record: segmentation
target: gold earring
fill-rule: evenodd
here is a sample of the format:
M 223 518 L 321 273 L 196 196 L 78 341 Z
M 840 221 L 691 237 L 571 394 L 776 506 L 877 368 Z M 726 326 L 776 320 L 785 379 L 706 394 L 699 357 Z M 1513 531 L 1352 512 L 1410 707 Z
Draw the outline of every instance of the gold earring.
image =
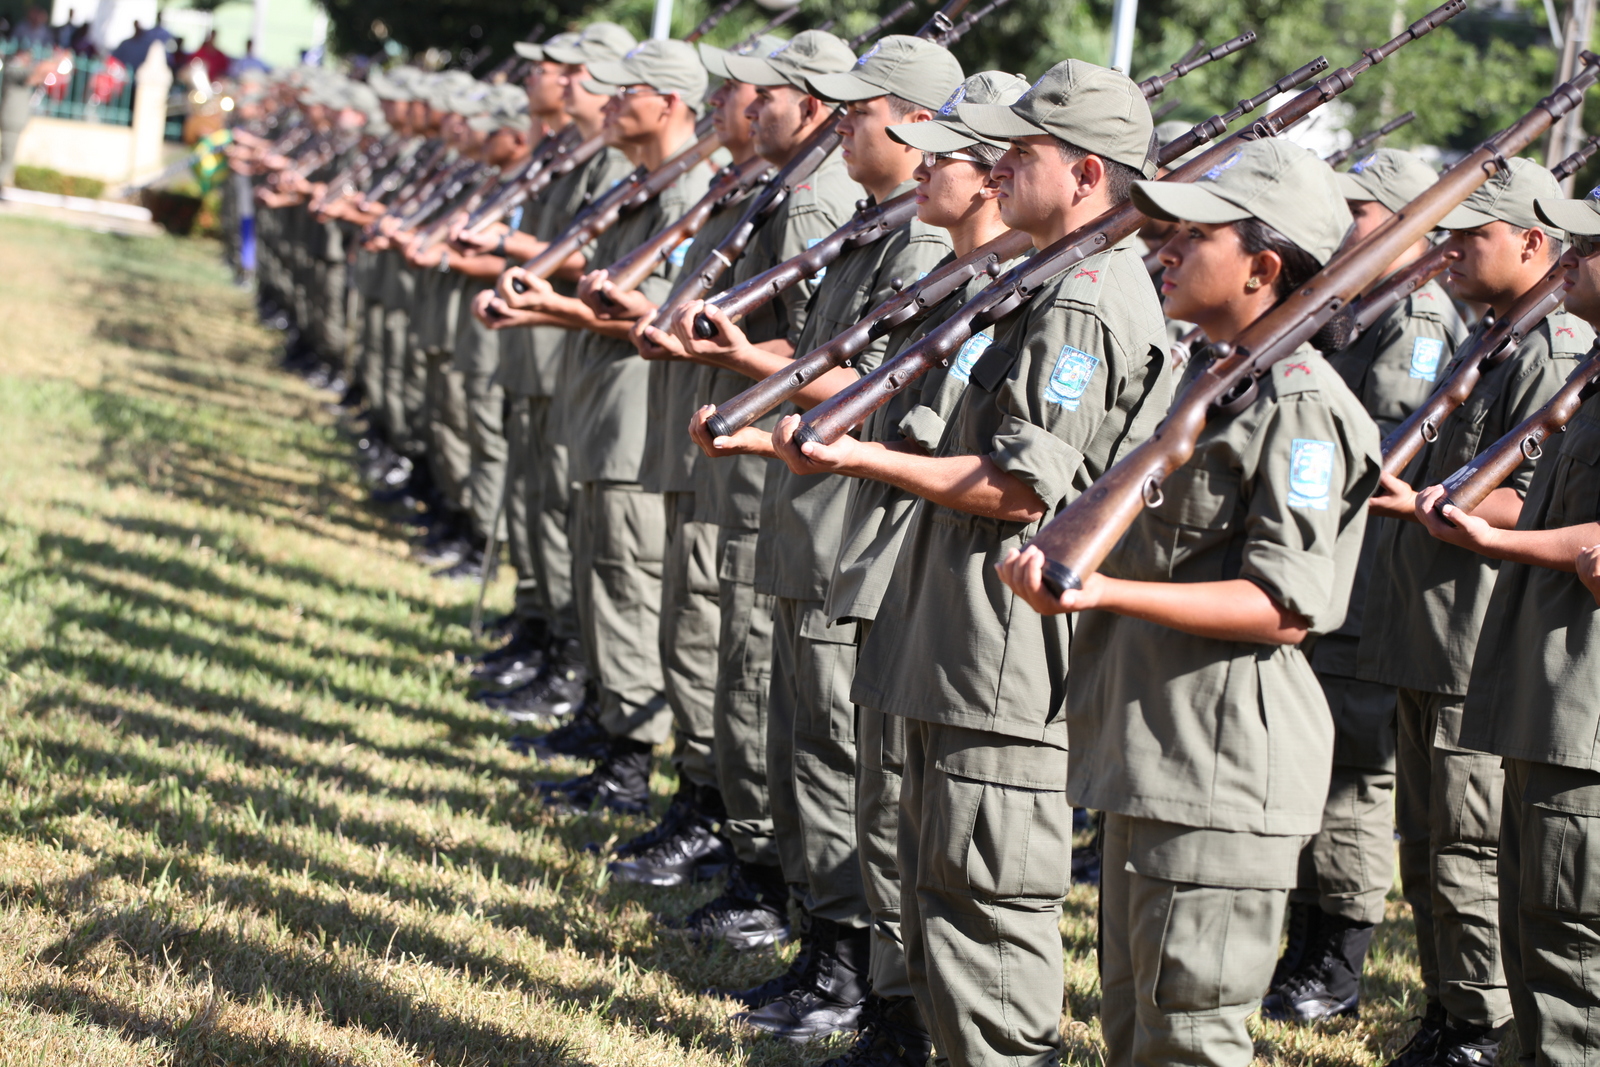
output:
M 1261 284 L 1261 280 L 1257 277 L 1253 276 L 1247 280 L 1245 287 L 1247 291 L 1254 291 L 1260 288 Z

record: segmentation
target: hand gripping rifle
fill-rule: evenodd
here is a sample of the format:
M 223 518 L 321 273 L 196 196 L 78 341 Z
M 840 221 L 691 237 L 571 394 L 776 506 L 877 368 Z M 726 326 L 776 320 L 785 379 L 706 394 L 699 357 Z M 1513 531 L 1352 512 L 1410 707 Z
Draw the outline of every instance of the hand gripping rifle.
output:
M 1484 372 L 1502 363 L 1513 354 L 1523 338 L 1561 305 L 1564 299 L 1565 267 L 1558 262 L 1544 277 L 1515 301 L 1507 311 L 1457 352 L 1449 376 L 1435 388 L 1428 398 L 1382 441 L 1383 472 L 1398 476 L 1424 446 L 1437 438 L 1438 428 L 1448 416 L 1470 397 Z
M 1537 460 L 1542 456 L 1542 443 L 1555 434 L 1564 432 L 1567 424 L 1586 400 L 1600 391 L 1600 343 L 1597 343 L 1571 373 L 1561 388 L 1537 411 L 1442 482 L 1447 494 L 1435 505 L 1435 512 L 1443 518 L 1443 507 L 1448 504 L 1470 513 L 1525 460 Z
M 756 155 L 742 164 L 725 168 L 714 178 L 706 193 L 687 213 L 646 242 L 605 268 L 610 285 L 620 291 L 632 291 L 681 245 L 695 236 L 712 214 L 724 206 L 734 202 L 767 177 L 772 165 Z M 604 291 L 597 290 L 595 296 L 609 307 L 617 306 Z
M 715 133 L 707 133 L 693 144 L 642 176 L 636 173 L 625 178 L 597 198 L 558 236 L 541 252 L 523 264 L 523 270 L 532 275 L 548 279 L 570 257 L 611 226 L 623 215 L 639 209 L 676 183 L 686 173 L 706 160 L 721 144 Z M 526 290 L 526 285 L 514 279 L 511 285 L 520 292 Z
M 1299 291 L 1245 329 L 1230 345 L 1217 345 L 1218 357 L 1190 383 L 1151 438 L 1137 446 L 1043 528 L 1031 543 L 1043 552 L 1046 585 L 1057 592 L 1080 588 L 1146 506 L 1160 505 L 1162 480 L 1187 462 L 1210 416 L 1228 417 L 1254 401 L 1257 380 L 1270 372 L 1273 364 L 1291 354 L 1409 246 L 1429 232 L 1446 215 L 1561 116 L 1582 103 L 1584 93 L 1600 76 L 1600 58 L 1584 53 L 1584 68 L 1527 114 L 1443 174 L 1435 185 L 1396 214 L 1361 244 L 1338 254 Z
M 1173 64 L 1168 71 L 1142 80 L 1138 84 L 1146 99 L 1152 99 L 1159 95 L 1174 81 L 1201 67 L 1238 51 L 1254 43 L 1258 39 L 1254 30 L 1246 32 L 1207 51 L 1185 56 Z
M 1011 231 L 930 273 L 926 278 L 874 308 L 858 321 L 819 347 L 720 406 L 707 423 L 714 437 L 728 435 L 750 424 L 802 390 L 807 384 L 834 368 L 846 366 L 874 340 L 906 324 L 920 321 L 945 299 L 980 274 L 998 274 L 999 264 L 1023 254 L 1031 247 L 1031 239 L 1017 231 Z M 1232 111 L 1212 118 L 1196 127 L 1204 141 L 1211 139 L 1228 124 L 1276 96 L 1325 71 L 1328 61 L 1320 56 L 1252 98 L 1240 101 Z M 1157 158 L 1163 162 L 1174 158 L 1164 146 Z
M 1595 136 L 1590 138 L 1572 154 L 1550 169 L 1558 181 L 1563 181 L 1577 172 L 1600 148 L 1600 136 Z
M 1415 110 L 1407 112 L 1388 123 L 1355 139 L 1349 146 L 1324 157 L 1324 161 L 1331 167 L 1336 168 L 1382 138 L 1415 120 L 1417 116 Z

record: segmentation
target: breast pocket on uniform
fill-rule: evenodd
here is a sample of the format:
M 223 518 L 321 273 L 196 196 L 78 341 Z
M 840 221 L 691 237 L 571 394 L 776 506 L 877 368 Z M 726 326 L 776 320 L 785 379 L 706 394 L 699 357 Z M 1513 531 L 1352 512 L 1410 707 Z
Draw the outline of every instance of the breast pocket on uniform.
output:
M 1560 454 L 1543 461 L 1558 463 L 1553 480 L 1549 512 L 1545 526 L 1560 526 L 1592 521 L 1600 514 L 1600 423 L 1579 416 L 1571 421 L 1564 433 L 1558 436 Z M 1547 452 L 1552 445 L 1547 442 Z

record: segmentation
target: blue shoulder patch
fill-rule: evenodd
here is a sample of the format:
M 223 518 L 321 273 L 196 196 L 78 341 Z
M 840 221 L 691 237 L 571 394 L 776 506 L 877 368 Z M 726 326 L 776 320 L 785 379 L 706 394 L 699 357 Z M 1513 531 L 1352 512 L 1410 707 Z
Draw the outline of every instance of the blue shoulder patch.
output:
M 987 329 L 969 337 L 959 350 L 956 359 L 949 369 L 949 376 L 963 383 L 969 382 L 972 369 L 993 341 L 992 332 Z
M 669 262 L 675 267 L 681 267 L 684 262 L 686 254 L 693 241 L 692 237 L 691 239 L 685 239 L 672 249 L 668 256 Z
M 1443 339 L 1431 338 L 1416 338 L 1412 349 L 1409 373 L 1410 377 L 1432 382 L 1437 376 L 1444 349 Z
M 1098 358 L 1068 345 L 1062 345 L 1045 391 L 1045 400 L 1069 410 L 1077 410 L 1079 403 L 1089 386 L 1100 362 Z
M 1290 466 L 1290 489 L 1287 502 L 1290 507 L 1324 511 L 1328 509 L 1331 491 L 1335 452 L 1335 444 L 1321 439 L 1292 439 Z

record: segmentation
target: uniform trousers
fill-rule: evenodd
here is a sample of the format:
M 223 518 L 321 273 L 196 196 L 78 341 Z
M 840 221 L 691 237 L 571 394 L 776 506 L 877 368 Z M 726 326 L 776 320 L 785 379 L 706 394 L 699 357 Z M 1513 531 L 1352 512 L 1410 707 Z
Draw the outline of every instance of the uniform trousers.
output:
M 713 707 L 716 693 L 720 623 L 717 547 L 718 528 L 713 524 L 694 520 L 695 500 L 693 492 L 669 492 L 663 494 L 666 537 L 659 633 L 659 650 L 665 694 L 672 711 L 676 742 L 673 761 L 680 774 L 697 786 L 716 786 Z
M 569 473 L 567 448 L 549 396 L 528 397 L 529 443 L 536 471 L 526 480 L 529 535 L 538 586 L 538 607 L 550 624 L 552 636 L 561 641 L 580 638 L 574 587 L 574 567 L 570 536 L 572 489 Z
M 1293 882 L 1303 837 L 1267 837 L 1248 833 L 1198 829 L 1106 812 L 1104 818 L 1099 954 L 1102 990 L 1102 1026 L 1108 1067 L 1181 1064 L 1247 1067 L 1255 1053 L 1246 1020 L 1257 1011 L 1274 969 L 1289 885 Z
M 505 398 L 503 424 L 507 450 L 504 491 L 505 509 L 504 520 L 508 558 L 516 574 L 516 583 L 512 613 L 518 621 L 529 622 L 541 620 L 539 584 L 530 527 L 530 500 L 536 498 L 528 483 L 539 474 L 538 454 L 531 437 L 531 410 L 529 396 L 508 394 Z
M 365 394 L 368 409 L 375 422 L 381 426 L 384 414 L 384 350 L 385 340 L 384 325 L 388 311 L 379 297 L 374 296 L 365 301 L 363 342 L 355 372 Z
M 905 751 L 898 839 L 898 865 L 909 891 L 901 895 L 902 932 L 909 979 L 921 1014 L 941 1055 L 956 1067 L 1054 1065 L 1059 1055 L 1064 983 L 1059 921 L 1070 880 L 1071 812 L 1066 796 L 1067 753 L 1037 741 L 905 718 Z
M 312 345 L 320 358 L 337 367 L 342 367 L 346 341 L 345 314 L 346 265 L 342 258 L 332 261 L 319 257 L 311 264 L 308 299 L 311 318 L 309 333 Z
M 610 735 L 658 745 L 671 737 L 672 716 L 664 695 L 659 647 L 659 633 L 666 518 L 661 494 L 649 492 L 636 483 L 581 482 L 573 498 L 571 539 L 577 608 L 589 670 L 599 686 L 600 722 Z
M 471 503 L 470 489 L 471 453 L 468 407 L 464 376 L 453 368 L 451 353 L 433 348 L 426 353 L 427 383 L 427 402 L 421 419 L 429 434 L 427 454 L 435 482 L 449 506 L 458 512 L 467 512 Z
M 727 812 L 722 829 L 740 862 L 770 867 L 780 865 L 772 818 L 770 770 L 767 747 L 769 702 L 773 652 L 774 596 L 755 592 L 754 579 L 756 531 L 719 527 L 717 541 L 719 624 L 717 676 L 713 705 L 713 749 L 717 781 Z
M 1318 904 L 1324 913 L 1360 923 L 1377 924 L 1385 917 L 1385 899 L 1394 877 L 1395 692 L 1393 687 L 1319 671 L 1317 675 L 1333 715 L 1335 738 L 1332 772 L 1321 828 L 1301 853 L 1298 886 L 1289 896 L 1292 901 Z
M 1503 974 L 1498 896 L 1498 858 L 1503 780 L 1500 758 L 1439 744 L 1439 723 L 1458 723 L 1465 698 L 1401 688 L 1397 691 L 1398 740 L 1396 818 L 1400 836 L 1400 869 L 1403 892 L 1413 911 L 1424 993 L 1429 1003 L 1439 1003 L 1461 1025 L 1496 1028 L 1510 1019 L 1511 1007 Z
M 779 597 L 775 601 L 772 681 L 767 727 L 773 825 L 785 878 L 791 885 L 804 887 L 801 901 L 809 913 L 855 929 L 870 926 L 871 914 L 866 902 L 856 838 L 855 705 L 848 699 L 856 665 L 856 624 L 829 625 L 821 601 Z
M 866 901 L 870 909 L 873 938 L 871 948 L 870 978 L 873 991 L 884 997 L 913 996 L 906 965 L 902 930 L 901 885 L 898 857 L 899 806 L 905 757 L 905 718 L 858 705 L 856 755 L 857 839 Z M 870 619 L 858 622 L 858 648 L 865 643 L 872 624 Z
M 1501 921 L 1506 975 L 1521 1049 L 1520 1063 L 1563 1067 L 1600 1062 L 1600 882 L 1594 875 L 1600 860 L 1600 773 L 1506 758 L 1499 861 Z

